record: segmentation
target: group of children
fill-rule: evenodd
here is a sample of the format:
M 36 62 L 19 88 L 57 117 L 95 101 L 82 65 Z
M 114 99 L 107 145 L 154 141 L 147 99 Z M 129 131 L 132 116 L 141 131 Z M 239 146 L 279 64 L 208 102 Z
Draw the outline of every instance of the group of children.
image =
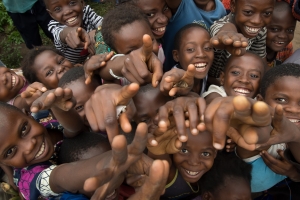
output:
M 216 0 L 126 0 L 102 17 L 98 15 L 82 0 L 44 0 L 48 12 L 53 19 L 48 26 L 54 38 L 54 47 L 37 46 L 27 54 L 21 63 L 22 75 L 6 67 L 0 67 L 0 111 L 0 165 L 8 178 L 10 186 L 18 190 L 21 198 L 28 199 L 181 199 L 207 200 L 238 199 L 244 200 L 300 199 L 299 187 L 300 177 L 300 92 L 296 87 L 300 80 L 300 64 L 284 62 L 294 52 L 291 46 L 297 19 L 293 14 L 290 2 L 270 0 L 233 0 L 229 2 Z M 224 5 L 230 6 L 227 16 Z

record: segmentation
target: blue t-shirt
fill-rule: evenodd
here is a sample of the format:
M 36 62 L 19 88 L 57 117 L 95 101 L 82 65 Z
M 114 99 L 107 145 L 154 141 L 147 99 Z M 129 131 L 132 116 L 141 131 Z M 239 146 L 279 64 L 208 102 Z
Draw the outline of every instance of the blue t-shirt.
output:
M 7 11 L 8 11 L 12 13 L 25 13 L 26 11 L 31 9 L 32 7 L 38 0 L 22 0 L 24 1 L 16 0 L 3 0 L 3 3 Z
M 175 61 L 173 59 L 172 53 L 175 35 L 181 28 L 188 24 L 193 23 L 197 23 L 209 29 L 213 22 L 221 18 L 227 14 L 224 7 L 220 0 L 215 0 L 216 6 L 215 10 L 209 11 L 205 11 L 197 7 L 193 0 L 182 0 L 182 1 L 177 10 L 169 22 L 167 26 L 165 34 L 163 38 L 163 47 L 165 54 L 164 71 L 168 71 L 175 65 Z

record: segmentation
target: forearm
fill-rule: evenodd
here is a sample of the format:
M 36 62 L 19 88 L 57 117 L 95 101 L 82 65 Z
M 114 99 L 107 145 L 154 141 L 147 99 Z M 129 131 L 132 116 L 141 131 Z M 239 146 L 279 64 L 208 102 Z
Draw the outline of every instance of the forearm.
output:
M 111 75 L 110 71 L 112 71 L 114 75 L 122 77 L 123 76 L 121 71 L 124 65 L 124 62 L 127 57 L 128 56 L 117 56 L 119 57 L 115 57 L 114 59 L 107 62 L 105 67 L 104 67 L 99 70 L 99 73 L 100 77 L 104 79 L 104 80 L 111 81 L 115 80 L 117 78 L 115 78 Z

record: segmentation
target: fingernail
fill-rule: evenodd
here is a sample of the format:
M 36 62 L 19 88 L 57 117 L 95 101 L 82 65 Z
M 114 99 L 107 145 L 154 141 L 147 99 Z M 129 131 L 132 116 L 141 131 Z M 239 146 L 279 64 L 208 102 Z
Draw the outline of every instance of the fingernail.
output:
M 213 143 L 213 146 L 217 149 L 219 150 L 223 148 L 222 147 L 221 144 L 217 143 Z
M 231 139 L 229 139 L 228 138 L 227 143 L 231 143 Z
M 46 91 L 48 89 L 46 87 L 42 87 L 42 91 Z
M 153 139 L 151 142 L 152 145 L 155 146 L 157 145 L 157 141 Z
M 160 121 L 158 125 L 160 126 L 158 127 L 165 127 L 166 126 L 166 122 L 164 121 Z
M 225 145 L 227 146 L 225 147 L 229 149 L 231 147 L 229 145 Z
M 180 136 L 180 141 L 182 142 L 186 142 L 188 138 L 185 136 Z
M 192 129 L 192 132 L 190 132 L 194 135 L 198 134 L 198 130 L 196 128 Z

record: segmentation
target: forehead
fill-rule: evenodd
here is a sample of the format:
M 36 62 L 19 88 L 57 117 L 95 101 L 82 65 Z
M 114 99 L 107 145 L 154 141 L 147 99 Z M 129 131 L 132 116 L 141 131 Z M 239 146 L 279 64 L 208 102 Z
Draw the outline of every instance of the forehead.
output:
M 56 61 L 56 58 L 61 55 L 58 54 L 53 51 L 50 50 L 46 50 L 42 52 L 38 55 L 36 57 L 34 61 L 34 66 L 39 68 L 37 69 L 39 69 L 44 66 L 48 66 L 46 65 L 50 62 Z
M 208 32 L 203 28 L 199 27 L 191 27 L 183 31 L 181 35 L 181 39 L 180 39 L 182 44 L 192 41 L 208 41 L 210 40 L 210 36 Z
M 270 8 L 274 8 L 275 2 L 275 0 L 262 0 L 264 1 L 260 0 L 235 0 L 235 4 L 238 6 L 248 6 L 254 8 L 256 10 L 262 10 Z
M 187 127 L 188 138 L 187 142 L 183 144 L 185 144 L 185 146 L 195 149 L 195 148 L 199 149 L 210 148 L 214 149 L 212 141 L 212 135 L 211 133 L 207 131 L 199 132 L 199 134 L 197 135 L 192 135 L 189 129 Z
M 138 0 L 138 2 L 137 3 L 139 7 L 143 10 L 149 10 L 162 8 L 166 3 L 165 0 Z
M 44 0 L 46 7 L 53 5 L 62 4 L 60 5 L 64 4 L 67 4 L 71 1 L 79 2 L 82 0 Z
M 278 93 L 290 93 L 288 94 L 292 96 L 290 97 L 300 97 L 300 90 L 295 90 L 295 85 L 300 85 L 300 77 L 288 76 L 284 76 L 276 79 L 274 82 L 270 84 L 266 91 L 266 97 L 273 94 Z
M 246 55 L 240 56 L 235 56 L 231 58 L 230 59 L 226 65 L 226 72 L 228 72 L 228 70 L 234 67 L 238 67 L 245 70 L 256 70 L 262 72 L 264 71 L 264 65 L 262 59 L 253 55 L 249 53 L 244 54 Z
M 75 81 L 73 81 L 64 87 L 64 88 L 68 88 L 72 90 L 74 98 L 76 99 L 81 98 L 89 98 L 91 96 L 98 85 L 95 82 L 97 81 L 93 81 L 89 84 L 85 84 L 85 80 L 84 77 L 82 77 Z
M 289 27 L 292 26 L 296 26 L 296 20 L 293 16 L 291 10 L 284 9 L 280 8 L 278 8 L 274 10 L 272 15 L 272 19 L 269 25 L 269 26 L 274 25 Z

